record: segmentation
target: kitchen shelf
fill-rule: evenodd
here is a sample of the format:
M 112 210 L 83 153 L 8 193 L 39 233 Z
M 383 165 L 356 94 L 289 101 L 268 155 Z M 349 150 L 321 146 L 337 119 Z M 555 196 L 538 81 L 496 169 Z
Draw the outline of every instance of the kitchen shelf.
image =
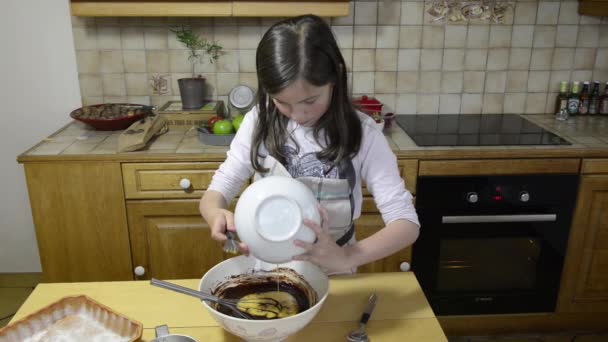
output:
M 72 16 L 105 17 L 231 17 L 278 17 L 295 16 L 305 14 L 314 14 L 325 17 L 345 16 L 349 14 L 349 2 L 344 0 L 336 0 L 332 1 L 201 1 L 197 2 L 187 1 L 180 2 L 172 1 L 133 1 L 129 2 L 119 1 L 71 1 L 71 12 Z

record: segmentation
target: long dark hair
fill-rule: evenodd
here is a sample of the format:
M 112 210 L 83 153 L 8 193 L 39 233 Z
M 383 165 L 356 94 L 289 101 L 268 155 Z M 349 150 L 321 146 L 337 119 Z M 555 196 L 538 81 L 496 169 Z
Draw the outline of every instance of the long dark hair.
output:
M 256 51 L 256 64 L 258 80 L 258 91 L 257 95 L 259 112 L 258 121 L 254 131 L 250 157 L 253 168 L 259 172 L 266 172 L 258 160 L 259 147 L 264 144 L 270 155 L 284 164 L 286 159 L 282 149 L 288 138 L 286 127 L 289 119 L 278 111 L 269 95 L 278 93 L 298 79 L 302 79 L 317 87 L 333 83 L 331 101 L 327 111 L 314 126 L 314 138 L 319 142 L 320 132 L 324 132 L 324 138 L 327 143 L 317 155 L 318 158 L 336 165 L 347 158 L 353 157 L 360 149 L 362 134 L 361 122 L 351 102 L 348 92 L 345 62 L 329 26 L 319 17 L 312 15 L 306 15 L 283 20 L 273 25 L 263 36 Z

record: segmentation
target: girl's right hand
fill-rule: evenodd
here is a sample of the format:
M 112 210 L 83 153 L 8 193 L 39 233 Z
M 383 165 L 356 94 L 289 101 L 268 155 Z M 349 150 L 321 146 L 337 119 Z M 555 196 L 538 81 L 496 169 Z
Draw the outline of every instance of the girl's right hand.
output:
M 226 230 L 236 233 L 236 229 L 234 225 L 234 217 L 233 213 L 228 210 L 218 208 L 214 214 L 211 220 L 211 238 L 217 241 L 223 241 L 227 240 Z M 249 250 L 246 244 L 238 241 L 238 245 L 242 254 L 249 255 Z

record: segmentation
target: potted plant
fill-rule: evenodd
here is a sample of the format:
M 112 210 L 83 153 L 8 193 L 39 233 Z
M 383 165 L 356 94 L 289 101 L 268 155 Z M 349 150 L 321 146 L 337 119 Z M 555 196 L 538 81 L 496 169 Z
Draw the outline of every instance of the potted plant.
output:
M 204 85 L 205 79 L 201 75 L 195 76 L 195 67 L 197 63 L 203 63 L 206 57 L 212 63 L 219 58 L 222 47 L 216 42 L 208 42 L 206 39 L 202 38 L 189 27 L 185 26 L 174 28 L 170 30 L 175 33 L 177 40 L 186 46 L 189 52 L 188 59 L 191 64 L 192 78 L 184 78 L 178 79 L 178 82 L 183 109 L 198 109 L 204 105 Z

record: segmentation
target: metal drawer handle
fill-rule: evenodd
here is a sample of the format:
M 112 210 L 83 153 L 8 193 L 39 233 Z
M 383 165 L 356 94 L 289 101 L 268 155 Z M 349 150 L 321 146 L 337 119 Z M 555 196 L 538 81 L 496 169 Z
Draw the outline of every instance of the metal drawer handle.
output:
M 489 223 L 512 222 L 554 222 L 558 219 L 556 214 L 532 214 L 528 215 L 482 215 L 460 216 L 442 216 L 442 223 L 450 224 L 467 223 Z

